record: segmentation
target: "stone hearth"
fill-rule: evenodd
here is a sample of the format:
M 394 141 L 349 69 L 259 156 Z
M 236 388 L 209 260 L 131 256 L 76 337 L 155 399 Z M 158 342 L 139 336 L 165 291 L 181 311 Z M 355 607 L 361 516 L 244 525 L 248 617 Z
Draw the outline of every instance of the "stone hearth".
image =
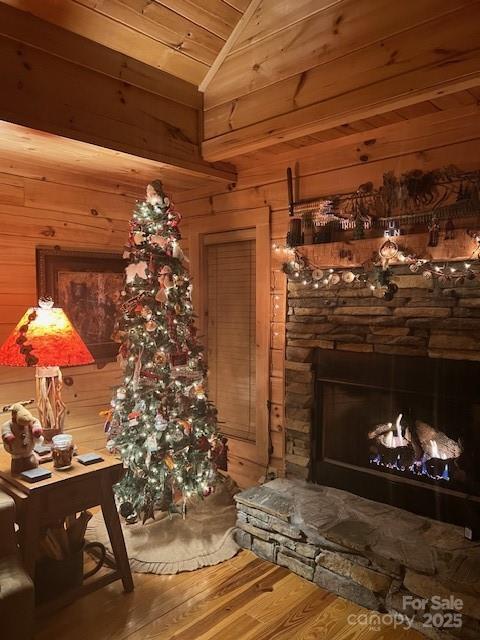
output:
M 238 514 L 236 538 L 241 547 L 250 549 L 260 557 L 287 568 L 322 587 L 364 607 L 394 614 L 399 613 L 415 618 L 414 626 L 430 638 L 462 638 L 474 640 L 480 638 L 480 543 L 467 542 L 462 528 L 424 518 L 400 509 L 371 501 L 338 489 L 305 483 L 299 480 L 278 479 L 261 486 L 248 489 L 235 496 Z M 422 625 L 424 611 L 416 612 L 404 604 L 403 596 L 427 599 L 425 612 L 430 610 L 433 595 L 446 599 L 452 595 L 462 600 L 462 629 L 438 630 Z

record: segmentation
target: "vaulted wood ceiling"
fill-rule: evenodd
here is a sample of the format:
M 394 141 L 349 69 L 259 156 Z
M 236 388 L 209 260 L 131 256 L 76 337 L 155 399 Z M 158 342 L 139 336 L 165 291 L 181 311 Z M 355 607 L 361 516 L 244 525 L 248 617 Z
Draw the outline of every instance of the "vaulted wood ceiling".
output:
M 228 158 L 299 138 L 331 132 L 335 138 L 339 128 L 350 126 L 386 114 L 389 119 L 404 118 L 411 107 L 480 85 L 480 2 L 469 0 L 421 0 L 402 2 L 385 0 L 261 0 L 260 4 L 208 86 L 204 98 L 204 157 L 210 160 Z
M 358 134 L 363 140 L 359 153 L 368 162 L 368 134 L 389 125 L 451 111 L 454 121 L 457 109 L 475 107 L 480 102 L 480 0 L 420 0 L 401 2 L 394 0 L 48 0 L 0 0 L 6 4 L 30 13 L 62 29 L 71 39 L 81 36 L 129 57 L 116 76 L 121 80 L 134 68 L 131 61 L 143 65 L 135 77 L 149 77 L 148 90 L 156 94 L 173 79 L 184 84 L 175 88 L 176 100 L 200 110 L 202 101 L 198 88 L 203 92 L 203 158 L 209 162 L 228 160 L 242 172 L 266 162 L 283 162 L 335 148 L 341 140 Z M 175 153 L 182 144 L 175 139 Z M 150 78 L 146 69 L 157 75 Z M 78 42 L 75 55 L 80 56 Z
M 23 10 L 74 33 L 85 37 L 151 66 L 165 71 L 196 85 L 200 84 L 249 4 L 251 0 L 2 0 L 7 4 Z

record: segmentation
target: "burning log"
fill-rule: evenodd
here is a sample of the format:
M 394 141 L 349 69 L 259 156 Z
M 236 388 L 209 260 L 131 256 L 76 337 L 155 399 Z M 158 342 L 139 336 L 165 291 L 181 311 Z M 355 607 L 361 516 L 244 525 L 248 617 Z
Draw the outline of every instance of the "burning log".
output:
M 377 425 L 368 435 L 369 439 L 374 440 L 377 452 L 380 457 L 380 462 L 386 466 L 395 467 L 400 470 L 404 470 L 412 465 L 414 460 L 414 451 L 409 441 L 403 436 L 401 422 L 403 416 L 399 413 L 395 425 L 388 423 Z
M 401 421 L 403 416 L 399 413 L 395 425 L 391 422 L 378 425 L 368 433 L 368 438 L 375 443 L 372 450 L 376 455 L 372 458 L 372 462 L 402 471 L 408 469 L 414 473 L 428 476 L 434 479 L 449 479 L 456 459 L 462 454 L 461 446 L 441 431 L 420 420 L 416 420 L 414 426 L 408 425 L 403 432 Z
M 427 423 L 416 419 L 415 426 L 416 437 L 424 453 L 430 458 L 436 458 L 444 460 L 449 459 L 455 459 L 461 456 L 462 450 L 458 442 L 454 441 L 441 431 L 439 431 Z

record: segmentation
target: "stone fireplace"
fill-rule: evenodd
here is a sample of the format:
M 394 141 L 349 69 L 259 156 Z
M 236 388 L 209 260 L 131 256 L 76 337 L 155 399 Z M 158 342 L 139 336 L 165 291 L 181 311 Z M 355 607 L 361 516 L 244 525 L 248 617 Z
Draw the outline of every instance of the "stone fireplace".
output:
M 391 301 L 383 299 L 381 291 L 341 284 L 323 289 L 292 281 L 288 283 L 285 375 L 286 477 L 236 495 L 238 515 L 236 536 L 238 543 L 261 557 L 284 567 L 328 590 L 368 608 L 382 611 L 401 621 L 408 617 L 414 627 L 432 639 L 480 638 L 480 544 L 465 538 L 465 524 L 478 531 L 479 521 L 480 381 L 480 287 L 474 279 L 452 289 L 401 266 L 391 268 L 398 291 Z M 455 629 L 428 625 L 429 615 L 435 615 L 437 599 L 455 596 L 461 603 L 461 625 Z M 314 264 L 338 266 L 338 245 L 306 247 Z M 423 603 L 418 611 L 409 609 L 412 599 Z
M 316 290 L 301 283 L 289 282 L 286 346 L 286 415 L 287 477 L 305 479 L 346 490 L 371 499 L 414 511 L 422 515 L 463 525 L 478 507 L 480 487 L 476 452 L 480 451 L 480 402 L 476 382 L 480 377 L 480 290 L 476 281 L 465 282 L 461 287 L 447 288 L 399 266 L 392 269 L 399 289 L 393 300 L 386 301 L 376 291 L 339 285 L 334 289 Z

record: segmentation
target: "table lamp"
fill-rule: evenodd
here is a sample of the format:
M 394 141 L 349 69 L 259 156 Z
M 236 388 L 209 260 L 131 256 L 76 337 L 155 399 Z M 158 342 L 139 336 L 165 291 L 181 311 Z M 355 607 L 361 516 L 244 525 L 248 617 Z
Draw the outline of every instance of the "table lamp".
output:
M 23 367 L 36 367 L 36 385 L 37 407 L 45 438 L 48 442 L 56 434 L 63 432 L 66 408 L 61 396 L 62 380 L 61 366 L 74 366 L 94 363 L 94 358 L 62 309 L 53 306 L 53 300 L 45 298 L 39 300 L 39 306 L 28 309 L 0 349 L 0 365 Z

